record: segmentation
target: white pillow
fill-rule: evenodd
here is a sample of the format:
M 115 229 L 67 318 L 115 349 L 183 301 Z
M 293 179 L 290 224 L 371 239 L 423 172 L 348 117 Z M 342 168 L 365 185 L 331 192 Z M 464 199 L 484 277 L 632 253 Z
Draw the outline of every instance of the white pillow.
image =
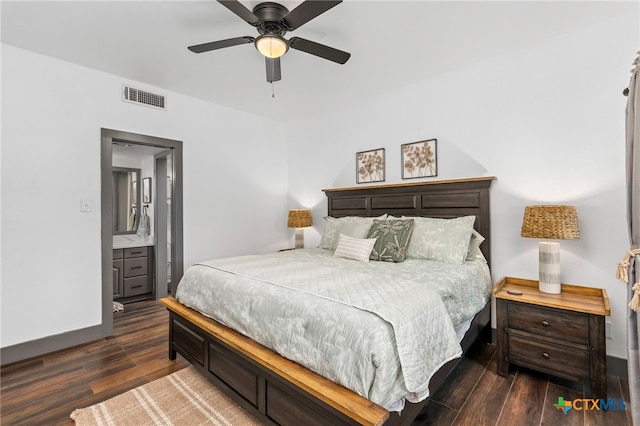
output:
M 354 222 L 352 223 L 345 223 L 340 229 L 340 233 L 353 238 L 362 239 L 367 239 L 372 223 L 364 222 Z
M 343 258 L 366 262 L 369 262 L 369 257 L 373 248 L 373 247 L 377 240 L 376 238 L 362 239 L 353 238 L 343 234 L 340 234 L 337 246 L 334 252 L 333 256 Z

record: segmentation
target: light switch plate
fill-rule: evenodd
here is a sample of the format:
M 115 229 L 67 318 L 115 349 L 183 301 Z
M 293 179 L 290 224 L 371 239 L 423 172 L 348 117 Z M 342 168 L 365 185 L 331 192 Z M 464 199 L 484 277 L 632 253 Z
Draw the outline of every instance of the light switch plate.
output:
M 81 200 L 81 212 L 91 212 L 91 201 L 89 200 L 83 200 L 85 199 Z

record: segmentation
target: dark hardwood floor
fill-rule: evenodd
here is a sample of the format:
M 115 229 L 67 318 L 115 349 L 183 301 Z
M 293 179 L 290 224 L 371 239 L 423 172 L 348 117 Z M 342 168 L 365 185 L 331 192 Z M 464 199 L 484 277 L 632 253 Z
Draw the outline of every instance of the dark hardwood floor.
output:
M 625 410 L 598 411 L 592 410 L 569 410 L 566 414 L 554 407 L 560 396 L 566 401 L 590 398 L 585 393 L 582 385 L 553 377 L 526 369 L 512 367 L 507 377 L 498 376 L 495 358 L 496 346 L 479 342 L 475 343 L 456 369 L 451 374 L 445 385 L 435 393 L 423 411 L 412 426 L 433 425 L 443 426 L 452 425 L 497 425 L 501 426 L 568 425 L 582 426 L 609 425 L 623 426 L 632 425 L 630 409 L 627 403 Z M 628 384 L 626 380 L 611 375 L 608 379 L 608 399 L 629 401 Z M 576 407 L 582 407 L 584 403 L 578 403 Z M 583 406 L 592 408 L 590 403 Z
M 74 425 L 69 416 L 74 409 L 91 405 L 186 367 L 188 363 L 179 356 L 176 361 L 169 361 L 167 356 L 168 312 L 154 300 L 126 304 L 125 311 L 114 314 L 114 335 L 105 339 L 3 367 L 0 378 L 0 425 Z M 433 395 L 431 401 L 413 425 L 614 425 L 618 426 L 631 425 L 629 409 L 622 411 L 582 411 L 570 410 L 566 415 L 554 407 L 560 397 L 570 400 L 585 398 L 582 387 L 523 369 L 512 369 L 507 378 L 496 375 L 495 346 L 478 342 L 450 377 L 446 385 Z M 626 381 L 615 377 L 609 377 L 609 398 L 629 400 Z
M 186 367 L 188 363 L 180 357 L 175 361 L 168 360 L 168 313 L 165 308 L 154 301 L 143 301 L 125 305 L 125 312 L 114 313 L 114 335 L 108 338 L 7 366 L 2 368 L 0 378 L 0 425 L 74 425 L 69 415 L 73 410 L 97 403 Z

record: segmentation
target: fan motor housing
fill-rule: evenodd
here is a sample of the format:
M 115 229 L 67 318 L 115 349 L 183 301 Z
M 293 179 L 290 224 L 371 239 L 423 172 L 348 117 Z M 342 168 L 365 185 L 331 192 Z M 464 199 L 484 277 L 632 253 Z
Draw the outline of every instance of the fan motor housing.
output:
M 284 30 L 284 29 L 281 23 L 282 19 L 289 13 L 289 10 L 284 6 L 278 3 L 272 2 L 264 2 L 255 6 L 253 10 L 253 14 L 260 19 L 264 26 L 267 26 L 269 24 L 276 24 L 272 26 L 276 26 Z

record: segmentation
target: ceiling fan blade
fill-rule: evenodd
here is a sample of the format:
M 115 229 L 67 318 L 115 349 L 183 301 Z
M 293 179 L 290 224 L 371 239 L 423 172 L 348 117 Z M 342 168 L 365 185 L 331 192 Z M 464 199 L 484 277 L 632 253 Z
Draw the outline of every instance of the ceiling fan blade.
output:
M 346 52 L 321 44 L 297 37 L 294 37 L 289 40 L 289 46 L 294 49 L 302 51 L 340 64 L 345 64 L 350 57 L 350 53 Z
M 218 0 L 219 4 L 220 3 L 249 24 L 256 26 L 260 20 L 249 10 L 246 7 L 236 0 Z
M 336 1 L 322 0 L 324 1 L 312 0 L 308 0 L 303 2 L 292 10 L 283 18 L 283 22 L 288 28 L 288 30 L 293 30 L 299 27 L 342 2 L 342 0 Z
M 271 58 L 265 57 L 266 62 L 266 66 L 267 82 L 271 83 L 281 80 L 281 73 L 280 58 Z
M 252 37 L 248 36 L 239 37 L 228 39 L 205 43 L 197 45 L 189 46 L 188 49 L 195 53 L 201 53 L 228 47 L 244 44 L 252 43 L 256 40 Z

